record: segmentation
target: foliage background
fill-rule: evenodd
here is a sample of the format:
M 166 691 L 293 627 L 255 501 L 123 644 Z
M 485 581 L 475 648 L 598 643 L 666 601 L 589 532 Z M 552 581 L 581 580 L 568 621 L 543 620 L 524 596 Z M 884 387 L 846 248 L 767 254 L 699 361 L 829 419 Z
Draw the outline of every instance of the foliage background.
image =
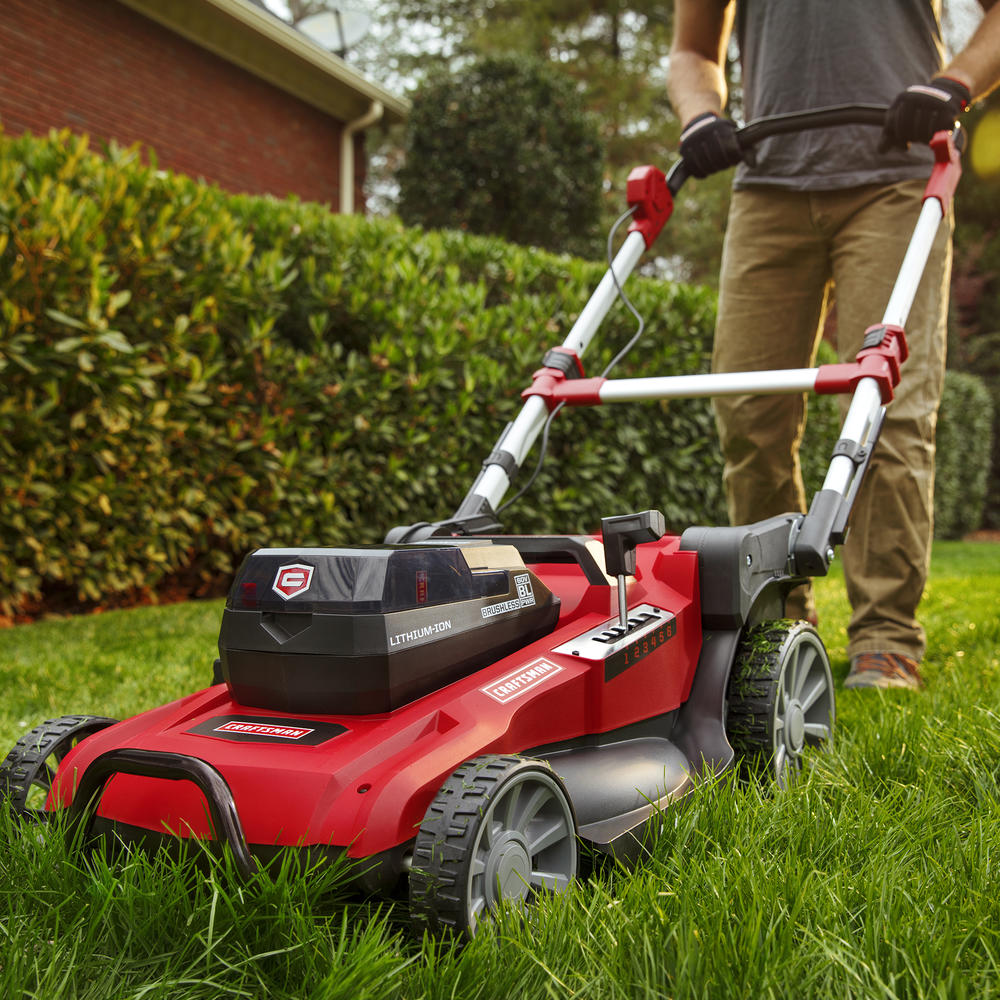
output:
M 396 221 L 334 217 L 324 207 L 229 195 L 140 163 L 137 150 L 110 149 L 107 159 L 90 153 L 85 140 L 65 134 L 42 140 L 26 137 L 0 140 L 0 262 L 9 278 L 0 289 L 0 373 L 5 389 L 0 401 L 0 597 L 9 609 L 68 590 L 94 602 L 110 594 L 154 588 L 174 573 L 206 582 L 228 572 L 242 554 L 261 544 L 372 543 L 395 524 L 447 516 L 457 507 L 547 348 L 562 341 L 604 267 L 456 232 L 420 233 Z M 659 504 L 673 525 L 721 517 L 716 454 L 703 446 L 714 432 L 708 404 L 645 406 L 642 419 L 621 420 L 613 410 L 567 413 L 555 423 L 548 462 L 534 490 L 507 519 L 508 530 L 592 530 L 608 512 Z M 704 370 L 715 303 L 708 291 L 640 279 L 632 294 L 651 325 L 649 339 L 621 370 L 638 374 Z M 618 308 L 588 366 L 598 371 L 633 333 L 633 317 Z
M 600 219 L 603 157 L 596 117 L 584 110 L 582 99 L 570 81 L 544 60 L 517 54 L 485 57 L 454 73 L 433 73 L 416 94 L 406 126 L 407 159 L 396 174 L 400 187 L 399 214 L 404 223 L 431 228 L 447 228 L 499 236 L 510 241 L 557 251 L 586 255 L 596 244 Z
M 547 349 L 562 342 L 605 266 L 458 232 L 408 230 L 397 220 L 334 216 L 322 206 L 230 195 L 141 163 L 138 150 L 109 149 L 105 158 L 89 151 L 86 140 L 67 134 L 0 140 L 0 266 L 8 277 L 0 289 L 0 602 L 8 615 L 60 600 L 102 602 L 119 595 L 148 596 L 181 578 L 189 593 L 218 587 L 245 553 L 263 544 L 360 544 L 380 541 L 391 526 L 447 517 L 457 508 Z M 565 411 L 554 424 L 547 461 L 533 489 L 504 518 L 507 531 L 589 532 L 607 515 L 658 506 L 672 529 L 725 521 L 713 418 L 707 400 Z M 646 338 L 615 373 L 639 376 L 707 371 L 715 304 L 711 290 L 639 277 L 629 290 L 649 326 Z M 839 423 L 832 398 L 813 400 L 804 465 L 811 493 L 821 480 Z M 956 475 L 976 466 L 975 449 L 988 447 L 983 425 L 969 426 L 969 389 L 959 386 L 950 417 L 961 422 L 955 436 Z M 586 361 L 588 371 L 599 372 L 634 332 L 634 318 L 618 304 Z M 974 512 L 965 485 L 943 494 Z

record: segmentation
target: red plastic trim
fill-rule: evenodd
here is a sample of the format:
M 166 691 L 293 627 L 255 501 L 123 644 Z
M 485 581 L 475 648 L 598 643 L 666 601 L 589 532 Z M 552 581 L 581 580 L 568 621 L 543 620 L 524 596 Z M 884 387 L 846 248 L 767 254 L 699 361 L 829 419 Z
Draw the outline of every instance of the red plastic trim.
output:
M 600 377 L 568 381 L 557 387 L 555 398 L 556 402 L 563 402 L 571 406 L 586 406 L 601 405 L 600 391 L 607 379 Z
M 883 330 L 882 342 L 874 347 L 860 350 L 855 363 L 823 365 L 818 368 L 815 389 L 816 394 L 844 394 L 853 392 L 862 379 L 871 378 L 878 381 L 882 402 L 887 403 L 892 400 L 895 387 L 899 384 L 901 364 L 909 357 L 904 330 L 900 326 L 879 324 L 866 330 L 866 337 L 874 330 Z
M 651 246 L 668 220 L 673 210 L 673 198 L 667 186 L 665 175 L 654 166 L 648 165 L 634 168 L 630 173 L 627 180 L 626 195 L 629 206 L 636 209 L 628 232 L 640 232 L 644 238 L 647 249 Z
M 935 164 L 933 168 L 924 193 L 924 201 L 933 197 L 939 200 L 943 214 L 948 209 L 961 176 L 961 163 L 960 156 L 950 133 L 946 131 L 940 131 L 933 136 L 930 145 L 935 155 Z
M 606 381 L 606 378 L 567 379 L 563 372 L 552 368 L 544 368 L 534 372 L 532 385 L 521 394 L 524 399 L 534 396 L 541 397 L 550 411 L 562 402 L 572 406 L 601 405 L 600 389 Z

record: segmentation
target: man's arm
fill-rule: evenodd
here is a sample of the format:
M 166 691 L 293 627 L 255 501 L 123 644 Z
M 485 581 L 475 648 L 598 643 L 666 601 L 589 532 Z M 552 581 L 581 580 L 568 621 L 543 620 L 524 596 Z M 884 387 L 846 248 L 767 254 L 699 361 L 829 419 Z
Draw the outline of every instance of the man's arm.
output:
M 668 94 L 677 117 L 683 124 L 706 112 L 720 114 L 726 102 L 727 92 L 725 73 L 725 59 L 735 11 L 735 0 L 674 0 L 674 38 L 670 55 L 668 82 Z
M 968 44 L 950 63 L 926 83 L 914 83 L 897 95 L 888 110 L 879 148 L 883 152 L 892 148 L 907 148 L 911 142 L 927 143 L 936 132 L 949 129 L 969 108 L 973 101 L 986 95 L 1000 82 L 1000 4 L 993 0 L 979 0 L 986 13 Z
M 939 75 L 956 80 L 967 87 L 974 100 L 982 99 L 1000 83 L 1000 4 L 993 0 L 979 0 L 986 13 L 967 45 Z

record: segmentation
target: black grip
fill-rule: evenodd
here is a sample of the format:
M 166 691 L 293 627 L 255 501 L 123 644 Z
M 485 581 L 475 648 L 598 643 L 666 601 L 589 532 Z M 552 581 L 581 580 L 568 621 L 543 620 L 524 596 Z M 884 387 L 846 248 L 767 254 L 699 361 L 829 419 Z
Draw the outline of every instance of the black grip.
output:
M 828 572 L 833 553 L 833 543 L 834 525 L 841 521 L 845 502 L 843 497 L 834 490 L 822 489 L 814 496 L 808 513 L 801 521 L 793 542 L 792 551 L 795 572 L 802 577 L 824 576 Z
M 741 148 L 748 149 L 763 140 L 778 135 L 799 132 L 812 129 L 851 125 L 869 125 L 879 127 L 883 126 L 888 108 L 883 105 L 859 104 L 844 104 L 817 109 L 791 112 L 769 116 L 752 121 L 737 131 L 737 138 Z
M 602 532 L 604 540 L 605 561 L 608 574 L 613 576 L 634 575 L 636 568 L 635 548 L 639 543 L 658 540 L 666 533 L 664 515 L 659 510 L 648 510 L 643 512 L 602 519 Z
M 805 130 L 855 124 L 883 127 L 888 107 L 884 105 L 864 104 L 844 104 L 816 109 L 791 112 L 769 116 L 754 120 L 737 130 L 736 137 L 741 149 L 746 151 L 763 140 L 777 135 L 800 132 Z M 667 185 L 672 195 L 676 195 L 691 174 L 682 159 L 674 163 L 667 176 Z

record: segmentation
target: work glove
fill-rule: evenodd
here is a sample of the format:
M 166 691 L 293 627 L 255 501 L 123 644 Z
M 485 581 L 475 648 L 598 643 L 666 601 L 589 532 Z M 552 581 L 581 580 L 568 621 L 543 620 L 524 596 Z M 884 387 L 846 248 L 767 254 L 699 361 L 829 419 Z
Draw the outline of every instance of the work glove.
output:
M 885 152 L 893 148 L 908 148 L 909 142 L 928 143 L 935 133 L 942 130 L 951 130 L 971 104 L 971 94 L 967 87 L 956 80 L 944 76 L 934 78 L 927 84 L 910 86 L 898 95 L 889 107 L 879 145 L 879 152 Z
M 744 159 L 736 137 L 737 128 L 734 122 L 709 111 L 693 118 L 681 133 L 679 151 L 692 177 L 703 178 L 736 165 Z

